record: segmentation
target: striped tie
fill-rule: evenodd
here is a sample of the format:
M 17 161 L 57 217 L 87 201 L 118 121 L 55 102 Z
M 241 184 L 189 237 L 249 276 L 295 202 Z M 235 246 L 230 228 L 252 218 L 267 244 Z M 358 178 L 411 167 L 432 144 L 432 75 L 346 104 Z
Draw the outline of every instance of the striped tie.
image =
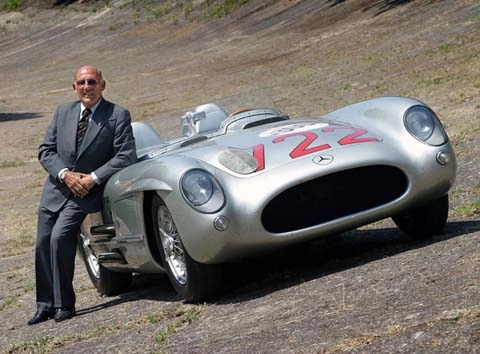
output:
M 76 142 L 77 152 L 84 138 L 87 129 L 88 123 L 88 117 L 92 111 L 88 108 L 86 108 L 82 113 L 82 115 L 79 121 L 77 131 L 77 140 Z

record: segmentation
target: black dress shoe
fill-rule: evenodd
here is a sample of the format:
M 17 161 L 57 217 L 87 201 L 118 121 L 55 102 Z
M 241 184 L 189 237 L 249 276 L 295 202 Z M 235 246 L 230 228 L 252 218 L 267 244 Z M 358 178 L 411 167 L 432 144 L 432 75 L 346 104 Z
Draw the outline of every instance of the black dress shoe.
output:
M 63 307 L 61 308 L 57 308 L 55 314 L 54 319 L 56 322 L 60 322 L 71 318 L 75 316 L 75 309 L 73 308 L 67 307 Z
M 32 325 L 40 323 L 48 320 L 54 318 L 54 312 L 47 310 L 37 310 L 37 311 L 33 317 L 27 322 L 28 325 Z

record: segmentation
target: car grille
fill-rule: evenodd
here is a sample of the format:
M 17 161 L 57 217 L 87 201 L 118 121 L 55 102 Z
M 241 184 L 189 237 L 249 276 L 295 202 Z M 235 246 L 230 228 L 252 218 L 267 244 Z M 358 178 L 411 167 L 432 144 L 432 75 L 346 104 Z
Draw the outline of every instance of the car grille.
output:
M 303 229 L 337 219 L 345 216 L 374 208 L 390 202 L 401 196 L 406 190 L 408 186 L 407 178 L 403 172 L 394 166 L 376 165 L 347 170 L 320 177 L 290 188 L 274 198 L 264 209 L 262 215 L 262 223 L 266 230 L 272 233 L 280 233 Z

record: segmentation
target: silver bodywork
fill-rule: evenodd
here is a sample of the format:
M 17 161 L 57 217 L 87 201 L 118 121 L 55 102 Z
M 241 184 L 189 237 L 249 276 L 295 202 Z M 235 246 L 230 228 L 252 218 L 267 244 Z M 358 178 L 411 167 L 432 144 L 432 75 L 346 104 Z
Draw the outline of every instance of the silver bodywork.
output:
M 357 227 L 400 213 L 446 194 L 454 183 L 456 171 L 455 155 L 442 128 L 435 131 L 427 144 L 413 136 L 405 126 L 405 114 L 410 107 L 425 105 L 410 98 L 386 97 L 357 103 L 317 118 L 290 119 L 275 110 L 265 109 L 248 110 L 229 116 L 211 108 L 197 111 L 183 117 L 183 137 L 163 142 L 149 126 L 142 123 L 133 123 L 140 161 L 114 175 L 106 186 L 102 217 L 92 215 L 86 219 L 86 226 L 102 223 L 115 225 L 115 236 L 107 237 L 86 235 L 90 238 L 90 247 L 105 267 L 113 270 L 152 273 L 164 271 L 158 252 L 153 249 L 152 237 L 146 216 L 149 212 L 148 195 L 154 193 L 161 197 L 170 211 L 184 246 L 190 256 L 199 263 L 215 264 Z M 193 168 L 208 171 L 218 182 L 225 196 L 224 204 L 213 212 L 198 212 L 187 203 L 180 185 L 181 177 Z M 304 195 L 310 206 L 298 214 L 282 201 L 290 200 L 309 183 L 325 190 L 317 204 L 306 188 Z M 307 212 L 315 206 L 322 210 L 335 210 L 330 218 L 317 220 L 315 211 Z M 209 123 L 208 110 L 216 113 L 214 119 Z M 322 177 L 327 183 L 337 180 L 345 186 L 323 183 Z M 369 195 L 378 201 L 369 204 Z M 304 214 L 308 214 L 302 222 L 288 218 L 302 219 Z M 123 256 L 109 258 L 110 253 Z M 302 208 L 302 200 L 295 207 Z M 391 196 L 380 196 L 391 191 Z M 276 215 L 281 226 L 276 226 Z M 346 215 L 341 206 L 345 205 Z M 285 197 L 277 197 L 284 192 Z

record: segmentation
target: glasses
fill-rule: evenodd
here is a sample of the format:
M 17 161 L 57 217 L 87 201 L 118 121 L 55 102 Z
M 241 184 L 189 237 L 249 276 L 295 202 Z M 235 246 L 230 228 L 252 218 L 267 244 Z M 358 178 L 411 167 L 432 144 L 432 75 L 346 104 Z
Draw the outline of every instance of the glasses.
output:
M 87 85 L 93 86 L 97 85 L 98 81 L 96 80 L 93 79 L 89 80 L 80 80 L 76 81 L 76 85 L 79 86 L 83 86 L 89 84 Z

